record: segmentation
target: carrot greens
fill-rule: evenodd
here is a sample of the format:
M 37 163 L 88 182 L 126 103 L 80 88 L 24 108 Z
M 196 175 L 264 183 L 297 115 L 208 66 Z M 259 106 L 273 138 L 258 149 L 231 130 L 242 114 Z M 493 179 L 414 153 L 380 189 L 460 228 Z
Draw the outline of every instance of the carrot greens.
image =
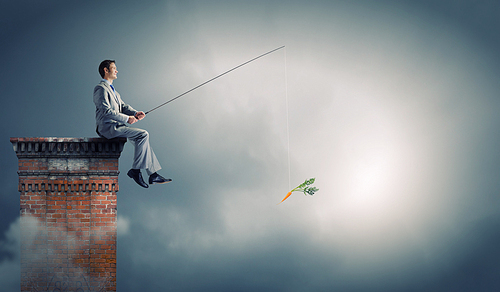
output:
M 312 195 L 319 190 L 318 188 L 310 186 L 315 182 L 315 178 L 310 178 L 312 179 L 305 180 L 304 183 L 301 184 L 289 192 L 285 197 L 280 203 L 287 199 L 292 193 L 293 192 L 299 191 L 304 193 L 306 195 Z

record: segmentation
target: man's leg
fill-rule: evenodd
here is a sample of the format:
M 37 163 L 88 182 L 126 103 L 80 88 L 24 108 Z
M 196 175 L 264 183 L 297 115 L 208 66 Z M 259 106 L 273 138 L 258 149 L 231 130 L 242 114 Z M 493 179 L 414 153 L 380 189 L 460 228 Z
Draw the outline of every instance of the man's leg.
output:
M 129 138 L 130 142 L 135 146 L 134 155 L 134 161 L 132 167 L 134 169 L 145 169 L 149 176 L 162 168 L 158 161 L 154 152 L 149 143 L 149 133 L 144 130 L 138 129 L 137 134 L 136 134 Z
M 149 143 L 149 133 L 145 130 L 123 126 L 116 129 L 118 137 L 126 137 L 134 146 L 134 159 L 131 172 L 130 170 L 128 175 L 138 181 L 133 176 L 141 173 L 136 170 L 145 169 L 150 176 L 149 183 L 162 183 L 171 181 L 160 176 L 156 172 L 161 169 L 161 167 Z M 139 180 L 138 184 L 144 187 L 148 187 L 142 182 L 142 176 Z

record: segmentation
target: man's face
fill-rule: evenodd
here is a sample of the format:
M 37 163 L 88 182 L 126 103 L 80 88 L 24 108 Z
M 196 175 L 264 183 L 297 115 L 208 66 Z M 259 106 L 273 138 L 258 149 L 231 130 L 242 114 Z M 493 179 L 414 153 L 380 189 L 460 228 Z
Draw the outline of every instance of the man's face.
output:
M 105 74 L 105 79 L 112 80 L 117 79 L 117 72 L 118 74 L 117 68 L 115 64 L 116 63 L 111 63 L 109 67 L 109 70 L 108 68 L 104 68 Z

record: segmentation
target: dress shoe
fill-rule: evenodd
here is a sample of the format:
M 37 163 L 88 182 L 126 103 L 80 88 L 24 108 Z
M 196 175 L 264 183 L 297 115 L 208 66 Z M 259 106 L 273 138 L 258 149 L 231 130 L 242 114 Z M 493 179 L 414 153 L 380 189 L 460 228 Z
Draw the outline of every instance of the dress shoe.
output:
M 149 178 L 149 184 L 162 184 L 167 183 L 172 181 L 172 179 L 167 179 L 163 177 L 155 172 L 156 173 L 151 174 Z
M 142 187 L 146 188 L 150 187 L 144 181 L 141 173 L 140 170 L 138 170 L 130 169 L 127 174 L 130 178 L 134 179 L 135 182 Z

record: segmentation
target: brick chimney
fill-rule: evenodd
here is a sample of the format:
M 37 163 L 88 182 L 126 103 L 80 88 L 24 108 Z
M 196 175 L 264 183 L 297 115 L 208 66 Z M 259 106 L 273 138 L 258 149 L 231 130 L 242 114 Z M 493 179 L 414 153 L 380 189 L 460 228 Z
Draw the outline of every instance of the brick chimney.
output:
M 11 142 L 18 158 L 21 228 L 21 291 L 116 291 L 116 247 L 117 223 L 118 161 L 126 139 L 80 138 L 10 138 Z

